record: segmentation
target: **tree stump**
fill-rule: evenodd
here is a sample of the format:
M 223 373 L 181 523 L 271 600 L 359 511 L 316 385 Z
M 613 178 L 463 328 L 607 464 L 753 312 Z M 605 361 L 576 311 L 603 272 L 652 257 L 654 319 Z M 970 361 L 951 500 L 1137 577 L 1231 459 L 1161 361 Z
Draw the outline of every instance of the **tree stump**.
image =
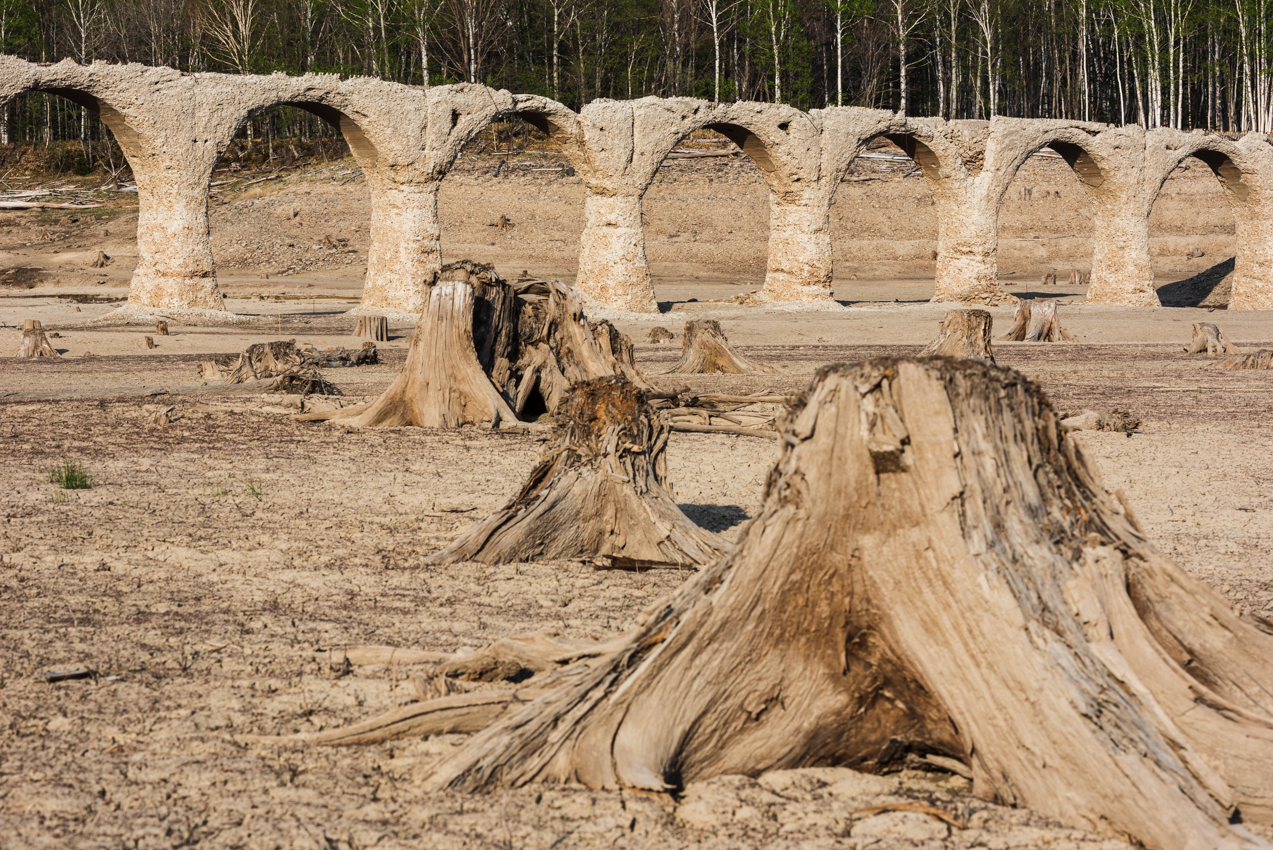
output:
M 1164 850 L 1265 846 L 1233 822 L 1273 820 L 1273 631 L 1237 615 L 1223 597 L 1190 576 L 1147 541 L 1126 504 L 1103 489 L 1080 444 L 1063 432 L 1045 395 L 1020 374 L 981 362 L 874 360 L 822 369 L 783 429 L 782 454 L 768 481 L 764 506 L 732 551 L 646 611 L 637 627 L 595 657 L 530 680 L 543 695 L 525 706 L 505 691 L 505 715 L 442 761 L 427 781 L 428 788 L 473 790 L 546 781 L 664 791 L 718 775 L 828 764 L 880 771 L 902 764 L 908 753 L 939 755 L 967 765 L 977 795 Z M 410 711 L 438 715 L 440 703 L 421 703 Z
M 610 558 L 647 566 L 706 564 L 726 548 L 721 538 L 697 526 L 682 513 L 667 488 L 664 452 L 670 430 L 644 400 L 642 391 L 620 376 L 585 381 L 572 387 L 557 412 L 553 441 L 515 498 L 496 513 L 479 522 L 448 547 L 427 559 L 428 563 L 445 564 L 467 561 L 494 563 Z
M 1226 337 L 1215 323 L 1193 323 L 1192 330 L 1192 336 L 1190 344 L 1184 348 L 1185 354 L 1194 354 L 1204 352 L 1213 355 L 1217 354 L 1226 355 L 1238 354 L 1240 350 Z
M 44 357 L 60 357 L 59 353 L 52 347 L 39 320 L 27 319 L 23 323 L 21 343 L 17 357 L 21 359 L 32 359 Z
M 1069 283 L 1072 286 L 1086 286 L 1090 284 L 1090 273 L 1083 273 L 1075 269 L 1070 272 Z
M 1013 324 L 1007 334 L 1000 339 L 1010 341 L 1030 341 L 1049 342 L 1074 341 L 1073 337 L 1062 328 L 1057 313 L 1057 303 L 1052 300 L 1037 299 L 1019 301 L 1014 314 Z
M 388 340 L 388 325 L 387 318 L 383 316 L 361 316 L 358 320 L 356 329 L 354 334 L 357 338 L 369 340 L 373 342 L 384 342 Z
M 200 377 L 230 385 L 261 381 L 268 382 L 260 388 L 276 392 L 304 395 L 312 394 L 327 395 L 341 395 L 339 389 L 324 379 L 319 371 L 319 362 L 310 360 L 291 340 L 251 344 L 236 360 L 206 361 L 201 364 Z
M 1273 351 L 1262 349 L 1255 352 L 1232 357 L 1214 364 L 1217 368 L 1238 370 L 1245 369 L 1273 369 Z
M 1043 275 L 1041 283 L 1044 286 L 1054 286 L 1057 282 L 1057 278 L 1055 272 L 1048 272 Z
M 683 334 L 682 355 L 679 361 L 667 374 L 775 374 L 778 370 L 752 360 L 738 353 L 729 343 L 719 322 L 715 320 L 693 320 L 686 323 Z
M 156 345 L 152 336 L 144 336 L 144 343 L 147 349 L 155 349 Z
M 649 343 L 660 344 L 674 339 L 674 334 L 669 330 L 660 326 L 652 328 L 647 334 L 646 338 Z
M 981 359 L 994 362 L 992 343 L 992 317 L 986 310 L 950 310 L 942 321 L 939 336 L 922 352 L 922 356 L 944 356 Z
M 169 335 L 169 329 L 168 322 L 164 320 L 157 320 L 156 335 L 165 336 Z

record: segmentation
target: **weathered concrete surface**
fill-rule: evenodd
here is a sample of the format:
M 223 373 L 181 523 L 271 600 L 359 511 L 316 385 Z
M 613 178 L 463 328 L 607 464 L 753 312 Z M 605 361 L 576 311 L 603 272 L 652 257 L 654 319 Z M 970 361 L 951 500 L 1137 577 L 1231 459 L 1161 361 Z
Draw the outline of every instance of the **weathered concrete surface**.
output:
M 751 302 L 834 309 L 829 210 L 852 160 L 875 138 L 889 138 L 921 167 L 937 208 L 939 232 L 934 300 L 994 303 L 1007 297 L 997 281 L 997 225 L 1000 204 L 1015 174 L 1032 154 L 1047 146 L 1066 158 L 1092 202 L 1095 244 L 1089 302 L 1157 306 L 1148 246 L 1148 214 L 1166 178 L 1186 157 L 1198 157 L 1217 173 L 1234 208 L 1238 247 L 1231 309 L 1273 309 L 1273 148 L 1268 137 L 1250 134 L 1238 142 L 1213 134 L 1072 122 L 997 118 L 990 122 L 906 118 L 880 109 L 834 108 L 805 112 L 783 105 L 751 103 L 716 104 L 689 98 L 594 101 L 578 113 L 545 98 L 464 85 L 419 89 L 364 77 L 186 74 L 162 67 L 60 64 L 45 67 L 0 55 L 0 104 L 28 90 L 64 96 L 98 113 L 115 134 L 136 176 L 140 201 L 138 262 L 126 310 L 201 313 L 224 311 L 208 234 L 208 191 L 212 170 L 236 133 L 252 116 L 281 104 L 306 109 L 340 129 L 368 180 L 372 204 L 372 240 L 361 312 L 414 317 L 423 307 L 425 282 L 442 263 L 437 190 L 465 144 L 501 114 L 516 113 L 555 137 L 586 186 L 585 225 L 580 244 L 577 286 L 591 305 L 616 312 L 657 311 L 645 250 L 642 210 L 644 196 L 668 153 L 694 130 L 711 129 L 733 140 L 756 163 L 770 190 L 769 256 L 765 284 Z

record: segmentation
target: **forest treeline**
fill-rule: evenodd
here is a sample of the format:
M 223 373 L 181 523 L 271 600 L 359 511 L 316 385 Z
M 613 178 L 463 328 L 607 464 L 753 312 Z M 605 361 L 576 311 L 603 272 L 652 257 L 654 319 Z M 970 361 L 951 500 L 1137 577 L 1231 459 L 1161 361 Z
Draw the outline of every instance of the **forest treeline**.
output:
M 35 0 L 0 0 L 0 50 L 35 61 L 136 62 L 194 71 L 364 74 L 418 86 L 467 81 L 555 98 L 576 109 L 597 98 L 685 95 L 710 99 L 785 102 L 801 108 L 857 104 L 945 118 L 1048 117 L 1241 132 L 1273 130 L 1273 0 Z M 0 141 L 26 142 L 101 138 L 102 128 L 79 108 L 55 97 L 28 95 L 8 104 Z M 268 133 L 319 133 L 314 118 L 297 115 L 271 118 Z

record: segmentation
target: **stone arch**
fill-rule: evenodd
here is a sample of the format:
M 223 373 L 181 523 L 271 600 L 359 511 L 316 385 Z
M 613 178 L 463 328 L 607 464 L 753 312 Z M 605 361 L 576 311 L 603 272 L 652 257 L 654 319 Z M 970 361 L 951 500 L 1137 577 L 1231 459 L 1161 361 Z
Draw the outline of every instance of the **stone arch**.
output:
M 1207 166 L 1215 176 L 1229 201 L 1235 227 L 1233 270 L 1230 274 L 1231 291 L 1229 309 L 1273 309 L 1273 240 L 1270 236 L 1273 218 L 1264 189 L 1260 164 L 1253 161 L 1256 153 L 1226 138 L 1198 133 L 1173 133 L 1177 138 L 1164 140 L 1165 130 L 1154 134 L 1154 140 L 1166 143 L 1151 145 L 1145 191 L 1145 212 L 1148 219 L 1169 178 L 1188 159 L 1195 159 Z M 1266 152 L 1265 160 L 1273 160 Z
M 1013 145 L 1011 152 L 994 163 L 995 192 L 992 199 L 996 205 L 1001 203 L 1012 182 L 1029 159 L 1045 149 L 1050 149 L 1065 161 L 1082 187 L 1094 197 L 1104 191 L 1110 172 L 1116 168 L 1105 151 L 1101 151 L 1096 132 L 1070 127 L 1049 129 L 1032 136 L 1022 145 Z

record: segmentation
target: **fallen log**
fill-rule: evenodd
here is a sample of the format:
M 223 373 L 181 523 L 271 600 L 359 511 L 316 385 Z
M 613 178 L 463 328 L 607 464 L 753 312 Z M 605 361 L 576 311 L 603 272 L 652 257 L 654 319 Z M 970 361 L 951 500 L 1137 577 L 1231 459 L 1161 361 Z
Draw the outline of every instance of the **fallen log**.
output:
M 881 772 L 901 764 L 909 753 L 954 760 L 970 769 L 977 795 L 1163 850 L 1267 847 L 1235 823 L 1242 819 L 1273 823 L 1273 630 L 1236 615 L 1223 597 L 1191 577 L 1144 538 L 1121 503 L 1104 490 L 1078 442 L 1064 432 L 1044 394 L 1018 373 L 978 362 L 880 360 L 823 369 L 782 432 L 784 450 L 766 488 L 766 501 L 734 550 L 652 607 L 612 651 L 536 681 L 544 696 L 503 716 L 439 764 L 426 782 L 427 789 L 475 790 L 545 781 L 665 791 L 717 775 L 834 764 Z
M 738 353 L 729 343 L 719 322 L 715 320 L 693 320 L 686 323 L 683 335 L 682 356 L 676 365 L 665 374 L 775 374 L 778 370 L 752 360 Z
M 564 399 L 558 413 L 552 442 L 518 494 L 499 511 L 479 522 L 449 546 L 426 559 L 426 563 L 443 564 L 471 561 L 502 563 L 547 560 L 591 560 L 608 555 L 675 565 L 699 565 L 714 559 L 726 546 L 719 537 L 695 525 L 678 507 L 666 485 L 665 456 L 669 428 L 644 401 L 640 389 L 618 376 L 578 383 Z
M 950 310 L 942 321 L 939 336 L 922 352 L 922 356 L 945 356 L 982 359 L 994 362 L 991 331 L 993 324 L 992 316 L 985 310 Z

